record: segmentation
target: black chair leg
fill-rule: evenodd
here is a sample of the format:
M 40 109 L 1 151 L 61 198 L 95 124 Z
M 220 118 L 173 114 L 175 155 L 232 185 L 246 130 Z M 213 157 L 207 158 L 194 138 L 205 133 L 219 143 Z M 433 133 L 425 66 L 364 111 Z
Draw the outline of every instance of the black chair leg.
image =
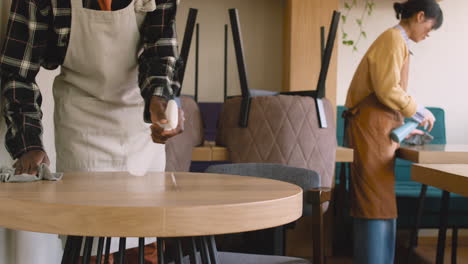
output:
M 457 262 L 457 257 L 458 239 L 458 228 L 456 227 L 454 227 L 452 231 L 452 251 L 451 262 L 452 264 L 456 264 Z
M 436 260 L 436 264 L 443 264 L 444 262 L 445 245 L 446 239 L 446 235 L 448 220 L 449 203 L 450 199 L 450 193 L 446 191 L 443 191 L 443 193 L 441 203 L 439 230 L 438 238 L 437 253 Z
M 418 234 L 421 223 L 422 217 L 424 210 L 424 203 L 426 195 L 427 189 L 427 185 L 423 184 L 421 187 L 420 195 L 419 195 L 417 208 L 416 217 L 413 229 L 411 231 L 409 244 L 408 249 L 407 262 L 408 264 L 412 263 L 411 260 L 414 249 L 417 247 L 418 243 Z

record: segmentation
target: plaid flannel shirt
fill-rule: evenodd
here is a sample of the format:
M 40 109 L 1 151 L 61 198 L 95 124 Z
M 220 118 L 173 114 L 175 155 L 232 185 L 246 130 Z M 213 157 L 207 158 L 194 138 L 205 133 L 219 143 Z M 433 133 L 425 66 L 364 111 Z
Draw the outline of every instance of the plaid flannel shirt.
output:
M 36 76 L 41 66 L 47 69 L 54 69 L 61 65 L 64 61 L 71 29 L 71 8 L 70 0 L 13 0 L 4 44 L 0 56 L 1 91 L 3 96 L 3 109 L 8 129 L 6 135 L 6 148 L 14 159 L 18 158 L 24 153 L 31 150 L 44 150 L 42 139 L 43 128 L 41 121 L 42 117 L 41 104 L 42 100 L 40 91 L 35 81 Z M 152 96 L 160 96 L 167 99 L 172 98 L 180 87 L 177 77 L 177 70 L 180 63 L 176 38 L 175 21 L 178 0 L 155 0 L 157 5 L 156 10 L 148 13 L 144 22 L 142 32 L 144 47 L 143 51 L 139 58 L 139 72 L 138 81 L 145 104 L 144 118 L 146 122 L 150 122 L 149 103 Z

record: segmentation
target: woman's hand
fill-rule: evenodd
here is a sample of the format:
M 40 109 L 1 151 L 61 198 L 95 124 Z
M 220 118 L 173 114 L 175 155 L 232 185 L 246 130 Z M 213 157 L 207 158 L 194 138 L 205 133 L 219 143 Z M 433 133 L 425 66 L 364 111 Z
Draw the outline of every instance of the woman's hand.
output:
M 418 129 L 414 129 L 405 139 L 408 139 L 415 135 L 423 135 L 426 133 L 423 131 Z
M 14 163 L 13 167 L 16 169 L 15 174 L 17 175 L 25 173 L 28 174 L 33 175 L 37 175 L 39 166 L 43 163 L 50 165 L 50 161 L 45 151 L 39 150 L 32 150 L 25 153 Z
M 419 125 L 424 127 L 426 128 L 427 126 L 427 131 L 430 132 L 433 128 L 434 124 L 436 120 L 433 114 L 427 109 L 425 109 L 424 112 L 424 119 Z
M 170 130 L 165 131 L 159 124 L 166 124 L 169 122 L 166 118 L 165 113 L 167 102 L 162 98 L 157 96 L 153 96 L 151 100 L 150 106 L 150 110 L 152 123 L 151 127 L 152 135 L 152 140 L 156 143 L 165 144 L 168 139 L 182 133 L 184 130 L 184 123 L 185 119 L 183 110 L 178 109 L 178 124 L 177 128 Z

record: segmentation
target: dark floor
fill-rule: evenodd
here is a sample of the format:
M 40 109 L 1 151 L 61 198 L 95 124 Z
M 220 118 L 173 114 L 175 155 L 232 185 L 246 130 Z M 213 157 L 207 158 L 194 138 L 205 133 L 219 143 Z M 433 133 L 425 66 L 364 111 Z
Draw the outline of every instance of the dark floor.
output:
M 411 259 L 411 264 L 430 264 L 435 263 L 436 251 L 437 245 L 436 238 L 431 238 L 420 241 L 420 245 L 416 249 L 413 256 L 415 257 Z M 396 252 L 396 258 L 395 263 L 400 264 L 404 264 L 408 263 L 407 260 L 406 236 L 404 235 L 398 237 L 398 244 Z M 467 245 L 468 237 L 460 237 L 459 240 L 460 245 L 457 248 L 457 263 L 463 264 L 468 263 L 468 243 Z M 339 257 L 331 257 L 327 258 L 327 264 L 352 264 L 352 256 L 341 256 Z M 447 239 L 447 244 L 445 254 L 445 259 L 444 263 L 451 263 L 451 249 L 450 236 Z
M 432 246 L 421 246 L 416 250 L 416 254 L 417 258 L 412 260 L 411 264 L 430 264 L 435 263 L 436 249 L 436 245 Z M 327 260 L 327 264 L 352 264 L 352 257 L 328 257 Z M 464 246 L 458 248 L 457 257 L 457 263 L 468 263 L 468 247 Z M 445 255 L 445 263 L 451 263 L 451 247 L 447 247 Z M 403 264 L 406 262 L 400 259 L 395 262 L 399 264 Z

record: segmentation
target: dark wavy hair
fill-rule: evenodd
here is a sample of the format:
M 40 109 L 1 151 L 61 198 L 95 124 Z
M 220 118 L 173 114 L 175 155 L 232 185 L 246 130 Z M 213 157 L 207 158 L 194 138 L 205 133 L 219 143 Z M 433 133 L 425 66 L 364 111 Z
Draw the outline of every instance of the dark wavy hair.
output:
M 433 19 L 435 20 L 434 30 L 441 27 L 443 23 L 443 13 L 441 9 L 439 4 L 434 0 L 409 0 L 403 3 L 394 3 L 394 7 L 396 14 L 397 19 L 406 19 L 410 18 L 414 15 L 421 11 L 425 13 L 426 18 Z

